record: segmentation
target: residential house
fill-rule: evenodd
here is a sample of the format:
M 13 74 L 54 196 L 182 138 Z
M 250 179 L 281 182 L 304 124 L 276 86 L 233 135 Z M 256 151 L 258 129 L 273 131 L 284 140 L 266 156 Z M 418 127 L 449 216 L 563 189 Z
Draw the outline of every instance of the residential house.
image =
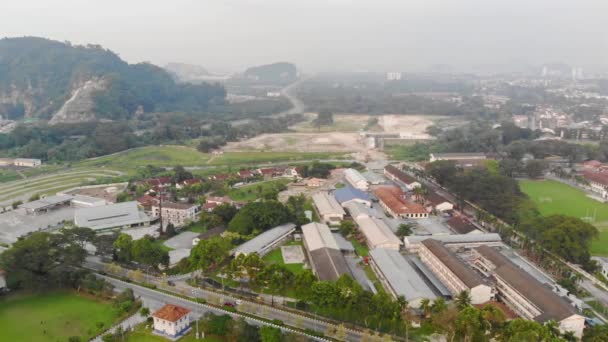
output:
M 485 283 L 483 279 L 470 267 L 461 260 L 451 251 L 438 241 L 433 239 L 427 239 L 422 242 L 418 252 L 420 259 L 431 271 L 450 291 L 454 298 L 463 291 L 470 292 L 471 304 L 481 304 L 490 301 L 493 296 L 493 291 L 492 287 Z
M 187 179 L 183 181 L 176 184 L 176 188 L 180 190 L 186 187 L 191 186 L 202 183 L 202 180 L 197 178 L 192 178 L 194 179 Z
M 425 203 L 427 210 L 432 211 L 442 212 L 449 211 L 454 209 L 454 204 L 447 199 L 443 196 L 432 190 L 428 190 L 428 192 L 425 196 Z
M 182 307 L 170 304 L 167 304 L 160 309 L 152 314 L 154 331 L 158 334 L 167 336 L 172 339 L 178 338 L 184 335 L 190 328 L 190 310 Z

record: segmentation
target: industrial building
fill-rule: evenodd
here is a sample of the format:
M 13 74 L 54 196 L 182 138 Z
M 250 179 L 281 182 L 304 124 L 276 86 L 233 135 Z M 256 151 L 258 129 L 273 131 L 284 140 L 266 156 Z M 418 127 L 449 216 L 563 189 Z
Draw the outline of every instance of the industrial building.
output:
M 432 162 L 443 160 L 452 161 L 457 165 L 464 168 L 468 168 L 476 166 L 483 165 L 487 159 L 487 156 L 483 153 L 431 153 L 430 156 L 429 161 Z
M 90 228 L 98 231 L 114 229 L 119 229 L 146 226 L 150 224 L 150 218 L 144 212 L 139 210 L 137 202 L 136 201 L 125 202 L 103 206 L 76 209 L 74 216 L 74 225 L 81 227 Z
M 273 249 L 277 247 L 287 240 L 294 233 L 296 226 L 292 223 L 286 223 L 288 224 L 281 225 L 268 230 L 248 241 L 244 243 L 232 250 L 231 254 L 235 256 L 242 254 L 248 255 L 249 254 L 256 253 L 261 256 L 263 256 Z
M 391 249 L 376 248 L 370 250 L 371 264 L 372 268 L 387 291 L 395 298 L 402 296 L 408 301 L 410 306 L 417 309 L 424 298 L 434 300 L 436 297 L 431 289 L 417 272 L 399 252 Z
M 424 207 L 418 204 L 405 199 L 405 194 L 398 188 L 394 186 L 383 186 L 376 188 L 373 192 L 378 199 L 380 204 L 391 216 L 398 218 L 406 218 L 415 219 L 426 218 L 428 217 L 428 213 Z
M 399 250 L 402 243 L 401 241 L 383 221 L 377 218 L 366 216 L 361 216 L 355 219 L 359 229 L 362 232 L 366 239 L 367 244 L 370 249 L 377 248 L 383 248 L 395 250 Z
M 420 187 L 421 185 L 417 180 L 417 179 L 409 175 L 401 170 L 397 167 L 393 165 L 387 165 L 384 169 L 384 175 L 389 179 L 404 186 L 408 190 L 410 191 L 417 187 Z
M 356 202 L 348 202 L 345 206 L 351 217 L 355 220 L 360 217 L 374 217 L 374 214 L 372 213 L 372 209 L 360 203 Z
M 366 191 L 367 189 L 368 191 L 369 184 L 366 178 L 358 171 L 354 169 L 350 168 L 349 168 L 344 171 L 344 176 L 346 181 L 352 186 L 357 189 Z
M 483 279 L 474 270 L 461 260 L 452 252 L 437 240 L 431 239 L 427 239 L 422 242 L 418 252 L 420 259 L 451 292 L 454 297 L 464 291 L 470 292 L 471 304 L 481 304 L 490 301 L 493 297 L 493 290 L 491 286 L 485 283 Z
M 313 273 L 321 280 L 337 280 L 341 275 L 346 274 L 352 276 L 350 270 L 338 244 L 328 226 L 324 224 L 314 222 L 305 225 L 301 227 L 303 235 L 303 241 L 311 266 Z
M 453 210 L 455 205 L 444 197 L 440 195 L 436 192 L 428 189 L 428 193 L 424 196 L 427 208 L 431 211 L 443 212 Z
M 320 192 L 313 195 L 312 198 L 320 218 L 326 223 L 331 225 L 334 224 L 339 224 L 343 220 L 345 213 L 343 209 L 333 196 L 330 195 L 326 192 Z
M 27 214 L 30 215 L 36 215 L 41 214 L 64 207 L 69 206 L 74 196 L 68 195 L 63 195 L 58 195 L 49 196 L 37 200 L 25 203 L 20 205 L 19 208 Z
M 535 320 L 542 323 L 552 320 L 558 323 L 562 332 L 571 331 L 576 337 L 581 338 L 585 324 L 585 317 L 578 314 L 573 306 L 569 304 L 567 300 L 559 296 L 514 263 L 494 248 L 486 246 L 481 246 L 473 250 L 475 257 L 473 263 L 478 270 L 488 277 L 492 278 L 496 283 L 496 288 L 499 299 L 520 316 L 529 320 Z
M 446 223 L 452 230 L 458 234 L 482 234 L 483 232 L 477 228 L 474 224 L 467 219 L 461 216 L 455 216 L 450 218 Z
M 496 233 L 483 233 L 479 234 L 465 234 L 445 235 L 411 236 L 404 237 L 404 246 L 407 251 L 411 253 L 417 253 L 423 241 L 430 239 L 436 240 L 447 246 L 457 248 L 461 247 L 472 248 L 483 245 L 494 246 L 502 246 L 503 244 L 500 235 Z
M 371 206 L 371 200 L 369 194 L 361 190 L 348 185 L 334 191 L 333 194 L 337 202 L 344 208 L 347 204 L 354 201 L 365 205 L 369 207 Z

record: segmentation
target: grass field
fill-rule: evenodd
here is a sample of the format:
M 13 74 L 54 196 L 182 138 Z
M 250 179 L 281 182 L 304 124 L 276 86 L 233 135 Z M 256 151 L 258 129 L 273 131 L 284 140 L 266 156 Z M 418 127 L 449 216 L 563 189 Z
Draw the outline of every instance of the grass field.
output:
M 593 242 L 591 248 L 591 253 L 595 255 L 608 255 L 608 204 L 596 201 L 586 196 L 585 192 L 565 184 L 555 181 L 548 180 L 538 181 L 525 180 L 520 182 L 520 187 L 533 201 L 537 205 L 542 215 L 563 214 L 583 219 L 587 217 L 591 217 L 595 216 L 595 221 L 591 221 L 600 231 L 600 235 L 599 239 Z
M 277 179 L 279 180 L 274 180 L 262 182 L 257 183 L 240 187 L 235 189 L 231 189 L 228 193 L 228 195 L 232 200 L 239 201 L 253 201 L 260 197 L 259 196 L 258 187 L 261 187 L 261 193 L 263 193 L 265 189 L 273 188 L 281 184 L 286 185 L 293 180 L 287 179 Z
M 221 155 L 215 156 L 199 152 L 194 148 L 186 146 L 166 145 L 164 146 L 149 146 L 133 149 L 115 154 L 86 160 L 75 163 L 73 167 L 84 167 L 107 168 L 132 173 L 139 167 L 150 165 L 160 167 L 189 166 L 207 167 L 241 165 L 296 161 L 322 159 L 344 159 L 344 153 L 268 152 L 227 152 Z
M 280 247 L 273 250 L 264 256 L 263 260 L 269 263 L 279 264 L 284 266 L 288 269 L 293 273 L 296 274 L 300 273 L 304 271 L 304 264 L 299 263 L 295 264 L 285 264 L 282 256 L 282 252 Z M 298 241 L 292 241 L 284 245 L 298 245 L 302 246 L 302 242 Z
M 170 341 L 163 337 L 158 336 L 152 333 L 151 329 L 148 329 L 141 325 L 136 327 L 134 331 L 130 333 L 124 341 L 127 342 L 165 342 Z M 226 340 L 218 336 L 208 336 L 203 339 L 196 339 L 193 330 L 185 336 L 179 339 L 180 342 L 221 342 Z
M 118 315 L 114 308 L 109 304 L 66 292 L 58 292 L 49 294 L 27 295 L 11 295 L 0 301 L 0 341 L 67 341 L 70 336 L 80 336 L 83 341 L 87 341 L 100 330 L 95 324 L 102 322 L 107 328 L 117 321 Z

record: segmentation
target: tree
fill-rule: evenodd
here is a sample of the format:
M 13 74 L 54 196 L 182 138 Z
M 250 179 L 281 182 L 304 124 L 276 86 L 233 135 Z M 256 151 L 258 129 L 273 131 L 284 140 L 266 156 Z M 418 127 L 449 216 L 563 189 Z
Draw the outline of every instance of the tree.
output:
M 596 325 L 588 327 L 584 330 L 584 334 L 582 338 L 582 342 L 601 342 L 608 341 L 608 325 Z
M 221 218 L 221 219 L 224 224 L 228 224 L 236 214 L 238 210 L 232 205 L 228 203 L 224 203 L 224 204 L 219 205 L 212 210 L 212 214 L 217 216 Z
M 344 220 L 342 221 L 341 221 L 339 229 L 340 233 L 344 236 L 347 236 L 354 232 L 355 225 L 352 221 Z
M 260 338 L 261 336 L 261 342 L 280 342 L 281 340 L 282 334 L 280 329 L 278 328 L 273 327 L 265 325 L 259 329 Z
M 197 245 L 192 248 L 189 259 L 191 266 L 195 269 L 200 269 L 204 271 L 224 260 L 228 255 L 228 253 L 232 246 L 230 242 L 222 237 L 217 236 L 206 240 L 201 240 Z
M 457 296 L 455 301 L 459 310 L 463 310 L 471 305 L 471 297 L 469 292 L 465 290 L 462 290 Z
M 436 299 L 431 306 L 431 310 L 433 314 L 438 314 L 444 311 L 448 308 L 447 304 L 444 298 L 442 297 L 440 297 Z
M 265 201 L 263 202 L 255 202 L 245 205 L 234 217 L 230 222 L 228 226 L 228 230 L 243 235 L 248 235 L 254 232 L 254 230 L 259 230 L 264 231 L 270 228 L 289 222 L 292 218 L 288 209 L 282 204 L 276 201 Z
M 8 275 L 7 281 L 11 288 L 50 288 L 57 285 L 75 285 L 68 283 L 75 280 L 69 275 L 82 265 L 87 252 L 75 241 L 69 239 L 61 233 L 57 234 L 52 234 L 44 232 L 35 232 L 30 235 L 15 242 L 12 246 L 0 255 L 0 268 L 6 270 Z
M 410 224 L 401 224 L 398 226 L 397 235 L 401 238 L 411 235 L 412 233 L 412 225 Z
M 420 303 L 420 309 L 425 317 L 427 317 L 431 314 L 432 310 L 432 304 L 430 299 L 428 298 L 423 298 Z
M 317 117 L 315 121 L 315 125 L 319 130 L 321 126 L 329 125 L 333 124 L 333 113 L 326 109 L 322 109 L 317 115 Z
M 80 247 L 84 249 L 87 244 L 93 242 L 96 237 L 95 231 L 89 228 L 74 227 L 74 228 L 65 229 L 67 228 L 62 229 L 62 233 L 65 237 L 67 239 L 74 242 L 78 243 Z
M 173 170 L 174 175 L 173 176 L 173 182 L 177 184 L 182 182 L 185 180 L 192 179 L 193 177 L 192 173 L 188 171 L 186 171 L 184 167 L 180 165 L 174 167 Z
M 133 242 L 132 247 L 132 254 L 133 260 L 143 264 L 156 267 L 158 264 L 168 265 L 169 261 L 169 256 L 167 251 L 163 249 L 160 245 L 154 243 L 152 237 L 147 235 Z
M 455 322 L 455 328 L 454 335 L 464 342 L 473 341 L 482 341 L 487 340 L 486 332 L 490 329 L 490 324 L 485 319 L 480 310 L 474 307 L 468 306 L 463 309 L 459 312 Z
M 120 234 L 113 244 L 118 261 L 126 262 L 131 261 L 132 257 L 132 247 L 133 241 L 131 236 L 123 233 L 124 234 Z
M 149 308 L 145 307 L 142 307 L 140 310 L 140 315 L 143 317 L 148 317 L 150 315 L 150 311 Z
M 531 178 L 537 178 L 543 175 L 544 172 L 546 168 L 546 164 L 543 160 L 539 160 L 535 159 L 533 160 L 529 160 L 526 164 L 524 169 L 527 175 Z

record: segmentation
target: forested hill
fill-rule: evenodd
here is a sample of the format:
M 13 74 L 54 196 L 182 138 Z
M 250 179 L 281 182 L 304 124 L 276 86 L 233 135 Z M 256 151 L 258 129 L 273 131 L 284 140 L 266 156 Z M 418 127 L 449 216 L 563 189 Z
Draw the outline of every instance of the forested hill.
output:
M 98 45 L 77 46 L 66 43 L 34 37 L 0 39 L 0 116 L 13 119 L 30 118 L 50 119 L 54 117 L 60 122 L 79 121 L 88 121 L 92 119 L 128 119 L 137 112 L 175 111 L 190 112 L 205 112 L 211 102 L 222 103 L 225 97 L 225 90 L 222 86 L 205 83 L 196 85 L 186 84 L 176 84 L 171 75 L 161 68 L 148 63 L 128 64 L 116 54 Z
M 295 65 L 287 62 L 279 62 L 276 63 L 248 68 L 245 72 L 245 77 L 259 81 L 277 83 L 291 83 L 297 79 L 297 69 Z

